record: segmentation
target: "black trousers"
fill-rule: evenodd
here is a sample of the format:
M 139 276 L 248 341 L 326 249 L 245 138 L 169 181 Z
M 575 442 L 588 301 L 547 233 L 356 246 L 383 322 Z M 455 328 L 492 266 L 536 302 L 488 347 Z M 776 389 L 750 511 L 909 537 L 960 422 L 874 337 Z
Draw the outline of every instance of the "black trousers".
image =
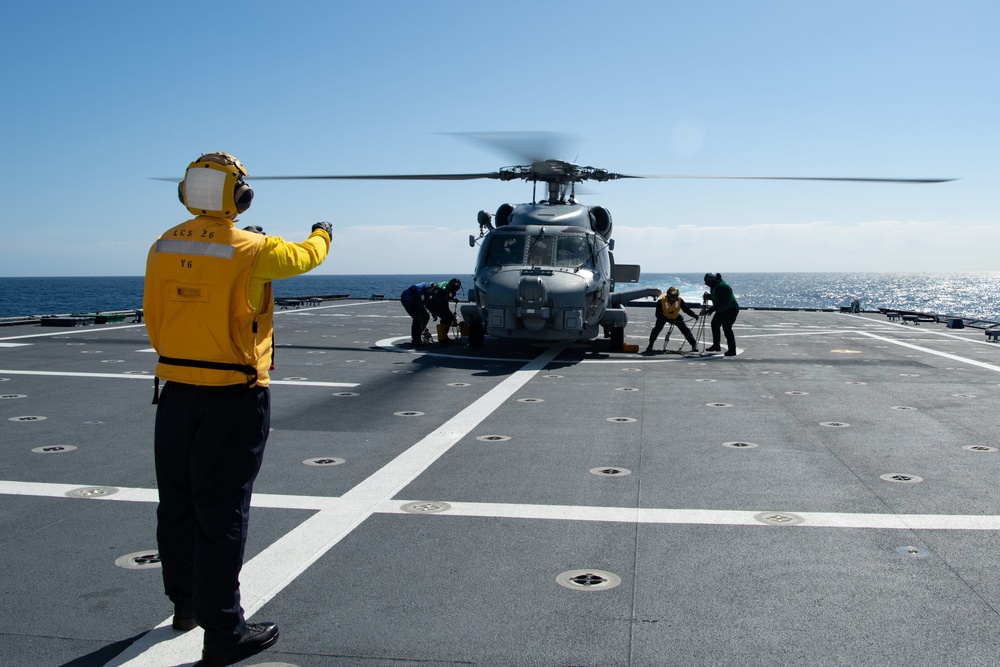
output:
M 412 317 L 411 330 L 411 342 L 415 345 L 420 343 L 422 334 L 431 318 L 430 313 L 424 305 L 419 294 L 408 289 L 402 293 L 400 300 L 405 310 Z
M 725 336 L 729 352 L 736 353 L 736 345 L 735 338 L 732 327 L 739 313 L 739 306 L 735 306 L 724 311 L 717 311 L 713 316 L 711 321 L 712 341 L 712 347 L 715 348 L 719 346 L 720 338 L 720 329 Z
M 669 320 L 657 307 L 656 321 L 649 338 L 649 346 L 652 347 L 664 326 Z M 679 316 L 672 321 L 677 328 L 692 347 L 696 347 L 697 343 L 688 327 L 684 321 L 682 316 Z
M 205 629 L 205 646 L 222 646 L 233 642 L 245 632 L 246 622 L 241 604 L 239 577 L 245 552 L 252 487 L 259 471 L 270 426 L 270 396 L 267 387 L 204 387 L 167 382 L 160 395 L 155 422 L 154 449 L 159 501 L 157 512 L 157 535 L 165 593 L 179 607 L 193 608 L 197 622 Z

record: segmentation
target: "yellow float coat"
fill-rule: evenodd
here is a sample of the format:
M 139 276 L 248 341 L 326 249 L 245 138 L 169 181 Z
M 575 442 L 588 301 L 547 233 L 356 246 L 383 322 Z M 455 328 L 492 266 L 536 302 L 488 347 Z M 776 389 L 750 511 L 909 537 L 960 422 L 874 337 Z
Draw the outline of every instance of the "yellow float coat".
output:
M 208 216 L 198 216 L 167 231 L 151 247 L 147 260 L 144 296 L 144 314 L 151 344 L 160 356 L 155 377 L 188 384 L 210 386 L 242 385 L 267 387 L 273 351 L 273 298 L 270 281 L 302 274 L 321 264 L 327 256 L 330 240 L 325 231 L 316 230 L 303 243 L 289 243 L 279 237 L 262 235 L 235 228 L 231 219 Z

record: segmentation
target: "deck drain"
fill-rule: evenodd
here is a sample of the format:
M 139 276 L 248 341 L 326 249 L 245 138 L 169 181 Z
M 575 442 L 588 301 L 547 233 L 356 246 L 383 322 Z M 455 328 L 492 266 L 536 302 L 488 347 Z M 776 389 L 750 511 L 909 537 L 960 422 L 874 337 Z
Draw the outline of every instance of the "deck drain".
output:
M 320 466 L 318 467 L 340 465 L 346 462 L 343 458 L 328 457 L 307 459 L 303 461 L 303 464 L 311 466 Z
M 626 476 L 631 474 L 630 470 L 624 468 L 610 467 L 598 467 L 590 470 L 590 473 L 600 476 L 608 476 L 612 477 L 617 476 Z
M 896 552 L 904 556 L 918 558 L 923 558 L 927 557 L 931 554 L 928 550 L 911 546 L 896 547 Z
M 712 383 L 718 381 L 715 379 L 696 379 L 695 381 L 697 382 Z
M 904 411 L 913 410 L 917 410 L 917 408 L 909 406 L 891 406 L 891 409 Z
M 52 445 L 50 446 L 46 446 L 34 448 L 31 451 L 35 453 L 45 454 L 64 453 L 78 449 L 76 446 L 68 445 Z
M 101 421 L 89 420 L 84 422 L 85 424 L 94 425 L 100 424 L 104 424 L 107 422 Z
M 356 359 L 349 359 L 344 361 L 346 362 L 344 363 L 366 363 L 366 360 Z
M 110 486 L 106 487 L 83 487 L 67 491 L 64 495 L 68 497 L 89 498 L 97 498 L 106 497 L 118 493 L 119 489 Z
M 633 423 L 637 421 L 637 419 L 628 417 L 614 417 L 610 418 L 607 418 L 606 421 L 620 423 Z
M 309 379 L 306 377 L 296 376 L 293 376 L 289 377 L 281 378 L 285 381 L 306 381 Z
M 560 379 L 564 378 L 564 375 L 551 374 L 550 375 L 546 375 L 542 376 L 543 378 L 552 379 Z
M 454 383 L 448 383 L 447 387 L 448 386 L 451 387 L 468 387 L 472 385 L 469 383 L 456 382 Z
M 882 474 L 880 478 L 886 481 L 898 483 L 912 484 L 922 482 L 923 478 L 915 475 L 896 473 Z
M 412 502 L 401 506 L 401 510 L 406 513 L 421 514 L 440 513 L 451 509 L 451 505 L 445 502 Z
M 132 371 L 125 371 L 125 374 L 130 375 L 147 375 L 149 371 L 141 370 L 134 370 Z
M 101 363 L 122 363 L 125 361 L 121 359 L 104 359 L 106 360 L 101 360 Z
M 762 523 L 770 525 L 799 525 L 804 523 L 804 518 L 796 514 L 779 512 L 762 512 L 754 515 L 754 519 Z
M 81 353 L 86 354 L 99 354 L 104 352 L 100 350 L 99 350 L 82 350 Z
M 337 392 L 332 394 L 332 396 L 341 397 L 356 397 L 360 395 L 359 393 L 355 392 L 348 392 Z
M 727 407 L 732 407 L 732 404 L 724 403 L 709 403 L 705 405 L 708 407 L 718 407 L 722 408 Z
M 952 394 L 953 397 L 962 398 L 976 398 L 976 395 L 960 393 L 958 394 Z
M 0 394 L 0 400 L 18 399 L 28 397 L 24 394 Z
M 920 377 L 920 374 L 902 373 L 898 375 L 901 377 L 905 377 L 912 378 Z
M 622 371 L 625 372 L 641 372 L 641 368 L 635 368 L 629 367 L 631 368 L 623 368 Z
M 754 443 L 739 441 L 732 441 L 730 442 L 724 442 L 723 445 L 724 446 L 732 448 L 744 449 L 755 448 L 759 446 Z
M 409 370 L 392 370 L 391 373 L 396 374 L 410 374 L 414 372 L 410 370 Z
M 137 552 L 120 557 L 115 561 L 115 565 L 127 569 L 153 569 L 161 567 L 161 560 L 158 552 L 150 550 Z
M 848 381 L 847 384 L 856 386 L 867 385 L 867 382 L 859 381 Z
M 8 421 L 17 422 L 29 422 L 46 420 L 48 418 L 43 416 L 18 416 L 16 417 L 8 418 Z
M 761 374 L 768 375 L 779 375 L 783 374 L 779 371 L 771 371 L 767 370 L 769 371 L 761 371 L 760 375 Z
M 800 391 L 787 391 L 783 393 L 787 394 L 785 395 L 800 396 L 806 396 L 810 394 L 808 392 Z
M 862 351 L 858 350 L 846 349 L 834 349 L 830 352 L 840 354 L 862 354 Z
M 393 413 L 395 416 L 408 417 L 423 416 L 425 413 L 417 411 L 402 411 Z
M 588 570 L 584 569 L 565 572 L 557 576 L 556 580 L 559 585 L 572 590 L 585 591 L 592 591 L 609 590 L 621 584 L 621 578 L 613 573 L 600 570 Z
M 994 452 L 999 450 L 994 447 L 982 445 L 966 445 L 961 448 L 969 451 L 982 452 Z
M 619 387 L 614 389 L 617 391 L 628 392 L 632 392 L 639 391 L 639 389 L 638 388 L 630 387 Z
M 825 427 L 834 428 L 845 428 L 851 425 L 846 423 L 833 421 L 831 422 L 821 422 L 820 425 Z
M 486 442 L 498 442 L 509 441 L 511 438 L 511 436 L 493 434 L 487 435 L 477 436 L 475 440 Z
M 517 400 L 517 402 L 522 403 L 537 403 L 544 402 L 544 399 L 536 398 L 522 398 Z

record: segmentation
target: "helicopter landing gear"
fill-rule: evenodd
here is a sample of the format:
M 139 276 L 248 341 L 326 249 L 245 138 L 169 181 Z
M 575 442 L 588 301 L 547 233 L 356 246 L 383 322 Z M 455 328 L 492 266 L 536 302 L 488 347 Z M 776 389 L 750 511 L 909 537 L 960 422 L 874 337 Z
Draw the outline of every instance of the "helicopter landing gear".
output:
M 485 331 L 481 323 L 477 321 L 470 321 L 468 327 L 468 339 L 470 348 L 479 348 L 483 347 L 485 338 Z
M 610 347 L 612 351 L 620 351 L 624 348 L 625 335 L 625 331 L 624 327 L 616 326 L 612 326 L 610 329 Z

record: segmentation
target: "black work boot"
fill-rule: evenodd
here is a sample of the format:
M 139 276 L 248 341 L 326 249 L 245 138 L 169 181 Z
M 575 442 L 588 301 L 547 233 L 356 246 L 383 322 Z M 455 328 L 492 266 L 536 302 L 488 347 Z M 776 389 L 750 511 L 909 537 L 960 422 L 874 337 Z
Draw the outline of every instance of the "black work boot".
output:
M 272 622 L 248 623 L 243 634 L 235 644 L 218 647 L 204 647 L 202 655 L 202 664 L 208 667 L 219 667 L 232 664 L 250 656 L 254 655 L 272 646 L 277 642 L 279 634 L 278 626 Z

